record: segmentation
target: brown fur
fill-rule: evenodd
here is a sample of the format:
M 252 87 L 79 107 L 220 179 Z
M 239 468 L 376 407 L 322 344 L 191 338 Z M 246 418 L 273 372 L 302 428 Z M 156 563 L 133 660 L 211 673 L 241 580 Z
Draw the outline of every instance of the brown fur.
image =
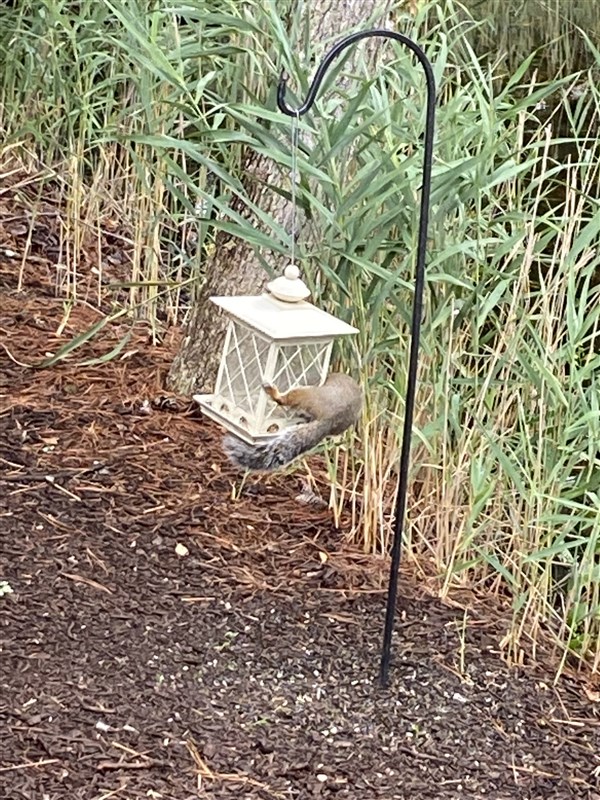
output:
M 362 404 L 362 389 L 350 376 L 339 373 L 331 373 L 322 386 L 307 386 L 294 388 L 283 394 L 274 386 L 265 386 L 264 389 L 274 402 L 298 411 L 307 421 L 284 431 L 269 442 L 249 445 L 233 435 L 224 438 L 224 449 L 232 463 L 245 469 L 267 471 L 280 468 L 314 447 L 326 437 L 339 434 L 357 422 Z

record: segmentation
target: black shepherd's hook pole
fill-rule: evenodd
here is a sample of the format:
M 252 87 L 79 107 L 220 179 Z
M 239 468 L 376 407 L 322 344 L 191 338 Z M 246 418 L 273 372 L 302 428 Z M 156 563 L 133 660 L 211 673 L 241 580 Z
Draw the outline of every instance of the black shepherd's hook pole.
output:
M 392 38 L 406 45 L 416 56 L 425 71 L 427 89 L 426 120 L 424 144 L 423 175 L 421 197 L 411 332 L 411 340 L 403 433 L 395 508 L 394 531 L 383 643 L 380 668 L 380 681 L 383 686 L 387 686 L 394 624 L 403 528 L 404 524 L 416 386 L 425 275 L 425 263 L 430 196 L 435 112 L 435 80 L 431 64 L 420 47 L 405 35 L 390 30 L 376 29 L 352 34 L 338 42 L 327 54 L 318 68 L 308 92 L 305 102 L 297 109 L 290 108 L 285 101 L 287 77 L 283 72 L 278 87 L 277 100 L 280 111 L 290 116 L 299 117 L 306 113 L 314 103 L 325 73 L 335 58 L 353 43 L 368 37 Z

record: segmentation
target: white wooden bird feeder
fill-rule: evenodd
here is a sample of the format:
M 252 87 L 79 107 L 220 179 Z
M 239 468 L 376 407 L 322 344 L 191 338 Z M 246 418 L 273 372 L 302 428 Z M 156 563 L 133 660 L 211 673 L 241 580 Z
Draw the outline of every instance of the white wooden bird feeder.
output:
M 213 395 L 194 395 L 205 414 L 215 420 L 228 430 L 251 444 L 268 439 L 299 420 L 271 400 L 263 389 L 263 385 L 275 385 L 282 393 L 298 386 L 321 384 L 327 376 L 333 344 L 336 337 L 359 333 L 357 329 L 306 301 L 310 293 L 300 276 L 296 265 L 289 265 L 282 276 L 269 283 L 267 293 L 255 296 L 210 297 L 211 301 L 225 311 L 230 318 Z

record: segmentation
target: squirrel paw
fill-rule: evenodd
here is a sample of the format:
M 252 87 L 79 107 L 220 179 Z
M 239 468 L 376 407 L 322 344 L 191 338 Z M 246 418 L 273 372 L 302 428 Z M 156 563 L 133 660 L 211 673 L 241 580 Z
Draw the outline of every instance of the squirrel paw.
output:
M 275 403 L 280 404 L 282 403 L 282 396 L 277 387 L 271 384 L 263 384 L 263 389 L 266 393 Z

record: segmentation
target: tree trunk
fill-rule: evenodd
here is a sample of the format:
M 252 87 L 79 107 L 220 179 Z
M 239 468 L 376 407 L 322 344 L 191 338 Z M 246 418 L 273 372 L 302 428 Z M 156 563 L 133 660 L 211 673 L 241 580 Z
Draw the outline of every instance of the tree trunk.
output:
M 221 353 L 227 319 L 208 298 L 213 295 L 257 294 L 263 290 L 269 277 L 257 257 L 254 246 L 238 238 L 231 239 L 226 233 L 218 232 L 214 252 L 206 266 L 207 280 L 194 307 L 179 351 L 172 364 L 167 380 L 169 389 L 185 396 L 197 391 L 210 391 L 213 385 Z M 384 27 L 392 0 L 307 0 L 302 6 L 303 14 L 308 15 L 308 26 L 311 32 L 311 42 L 327 46 L 353 29 L 366 26 L 367 21 L 374 27 Z M 289 230 L 291 207 L 285 199 L 268 187 L 275 182 L 283 183 L 276 166 L 270 159 L 254 152 L 249 152 L 243 165 L 244 185 L 251 200 Z M 276 253 L 269 253 L 269 262 L 276 274 L 281 274 L 289 257 Z M 237 198 L 233 205 L 239 213 L 251 220 L 252 212 Z M 373 44 L 368 42 L 364 45 L 374 53 Z
M 179 394 L 188 395 L 195 391 L 210 391 L 218 367 L 227 321 L 226 316 L 208 299 L 212 296 L 250 294 L 261 293 L 269 277 L 257 258 L 253 245 L 237 237 L 231 237 L 227 233 L 219 231 L 216 237 L 214 251 L 206 266 L 207 279 L 196 301 L 179 350 L 171 366 L 167 380 L 168 387 Z M 242 173 L 246 190 L 251 200 L 281 222 L 285 217 L 287 204 L 285 199 L 268 188 L 278 178 L 273 163 L 266 157 L 251 151 L 242 162 Z M 231 205 L 235 210 L 248 219 L 252 219 L 252 212 L 244 206 L 240 199 L 236 198 Z M 280 266 L 283 257 L 277 253 L 269 253 L 268 258 L 276 272 Z M 258 228 L 259 222 L 252 221 Z

